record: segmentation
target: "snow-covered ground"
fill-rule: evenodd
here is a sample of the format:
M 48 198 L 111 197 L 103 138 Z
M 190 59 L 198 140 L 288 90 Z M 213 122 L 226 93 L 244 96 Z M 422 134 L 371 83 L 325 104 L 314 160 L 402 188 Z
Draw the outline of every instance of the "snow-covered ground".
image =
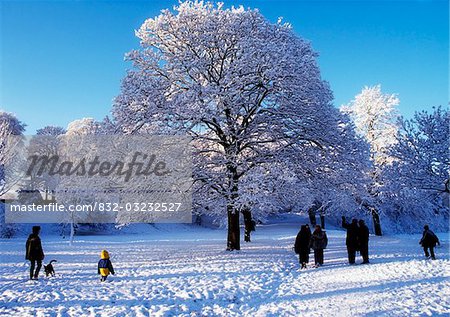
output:
M 27 281 L 28 263 L 24 261 L 24 239 L 0 240 L 0 316 L 242 316 L 448 316 L 450 312 L 450 277 L 447 234 L 439 234 L 443 247 L 437 249 L 438 261 L 425 260 L 418 243 L 419 235 L 402 235 L 379 237 L 370 236 L 371 264 L 350 266 L 346 264 L 345 231 L 329 230 L 329 246 L 325 253 L 325 266 L 300 271 L 297 258 L 291 250 L 299 224 L 279 223 L 257 227 L 251 243 L 242 245 L 240 252 L 225 252 L 225 231 L 178 225 L 172 228 L 168 226 L 158 230 L 152 230 L 151 234 L 77 237 L 73 247 L 57 236 L 43 236 L 43 244 L 46 255 L 45 263 L 52 259 L 59 260 L 54 264 L 57 276 L 52 278 L 41 277 L 38 281 Z M 109 277 L 107 283 L 100 283 L 95 269 L 102 249 L 109 250 L 117 275 Z

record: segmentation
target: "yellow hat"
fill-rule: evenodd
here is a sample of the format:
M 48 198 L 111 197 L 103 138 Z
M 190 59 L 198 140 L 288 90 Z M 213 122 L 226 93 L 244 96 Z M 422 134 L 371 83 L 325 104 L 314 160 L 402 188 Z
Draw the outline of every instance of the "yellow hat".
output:
M 109 254 L 106 250 L 102 250 L 101 253 L 101 259 L 109 259 Z

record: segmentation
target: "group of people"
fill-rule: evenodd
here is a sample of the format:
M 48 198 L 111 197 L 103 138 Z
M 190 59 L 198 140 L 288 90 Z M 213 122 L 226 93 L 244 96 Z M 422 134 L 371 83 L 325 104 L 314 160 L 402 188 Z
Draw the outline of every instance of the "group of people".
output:
M 342 227 L 346 229 L 347 232 L 346 237 L 346 244 L 349 264 L 355 264 L 356 252 L 359 251 L 363 259 L 362 264 L 369 264 L 369 230 L 362 219 L 358 220 L 353 218 L 351 223 L 347 223 L 347 222 L 344 216 L 342 216 Z
M 45 256 L 43 250 L 41 240 L 39 236 L 40 230 L 40 226 L 32 226 L 32 232 L 29 236 L 26 242 L 26 253 L 25 258 L 30 261 L 30 280 L 37 280 L 42 266 L 42 262 Z M 106 279 L 109 274 L 115 274 L 109 254 L 106 250 L 102 250 L 101 253 L 100 259 L 98 263 L 98 273 L 101 277 L 100 279 L 103 283 Z
M 327 246 L 328 242 L 328 238 L 326 232 L 322 229 L 320 225 L 316 225 L 312 233 L 308 224 L 304 224 L 301 228 L 296 238 L 294 247 L 295 253 L 299 255 L 299 259 L 302 269 L 307 267 L 309 260 L 309 256 L 311 249 L 314 251 L 314 260 L 316 268 L 324 264 L 324 250 Z M 363 259 L 362 265 L 369 263 L 369 229 L 363 220 L 353 219 L 351 223 L 348 223 L 343 215 L 342 220 L 342 227 L 347 230 L 346 238 L 346 242 L 349 264 L 355 264 L 356 251 L 359 251 Z M 40 230 L 40 226 L 33 226 L 32 231 L 26 242 L 26 254 L 25 258 L 30 261 L 30 279 L 38 279 L 39 273 L 42 266 L 42 262 L 45 256 L 43 250 L 41 240 L 39 236 Z M 426 258 L 435 259 L 434 247 L 441 244 L 435 233 L 430 230 L 428 225 L 425 225 L 420 243 L 424 250 Z M 101 275 L 101 281 L 105 281 L 109 274 L 115 274 L 108 252 L 105 250 L 101 250 L 101 258 L 98 264 L 98 274 Z
M 299 254 L 299 260 L 301 264 L 302 269 L 306 267 L 309 262 L 309 258 L 310 250 L 313 249 L 314 253 L 314 259 L 316 268 L 324 264 L 324 258 L 323 251 L 327 246 L 328 242 L 328 238 L 325 231 L 323 231 L 320 225 L 316 225 L 313 233 L 312 234 L 308 224 L 306 224 L 301 226 L 301 228 L 296 238 L 294 248 L 296 254 Z
M 299 255 L 299 260 L 302 269 L 307 267 L 309 260 L 309 255 L 312 248 L 314 252 L 315 266 L 318 267 L 322 265 L 324 261 L 323 250 L 327 247 L 328 239 L 326 233 L 320 225 L 316 225 L 312 234 L 308 224 L 304 224 L 301 228 L 296 238 L 294 246 L 295 253 Z M 358 250 L 363 260 L 361 264 L 369 264 L 369 229 L 363 220 L 352 219 L 350 223 L 346 222 L 346 217 L 342 216 L 342 226 L 346 231 L 346 245 L 348 257 L 348 263 L 352 265 L 355 264 L 356 254 Z M 438 238 L 430 229 L 426 224 L 420 242 L 424 250 L 426 258 L 435 259 L 434 247 L 441 244 Z

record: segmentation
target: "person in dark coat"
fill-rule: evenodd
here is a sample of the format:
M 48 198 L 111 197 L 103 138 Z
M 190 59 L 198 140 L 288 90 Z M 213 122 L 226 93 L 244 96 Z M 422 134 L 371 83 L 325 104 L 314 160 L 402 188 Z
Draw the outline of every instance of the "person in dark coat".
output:
M 347 230 L 346 241 L 347 250 L 348 254 L 348 258 L 349 264 L 354 264 L 355 262 L 355 258 L 356 252 L 359 248 L 358 237 L 359 228 L 358 227 L 358 223 L 357 219 L 353 219 L 351 223 L 350 224 L 346 222 L 346 220 L 344 216 L 342 216 L 342 227 L 346 229 Z
M 115 274 L 114 268 L 113 268 L 108 251 L 102 249 L 101 254 L 101 258 L 98 263 L 98 274 L 101 275 L 101 279 L 99 279 L 103 282 L 106 281 L 107 277 L 111 274 Z
M 434 233 L 434 232 L 430 230 L 428 225 L 425 225 L 424 228 L 423 235 L 419 243 L 421 244 L 424 250 L 425 255 L 428 259 L 428 256 L 429 258 L 431 253 L 431 259 L 435 261 L 435 257 L 434 248 L 436 244 L 440 245 L 440 242 L 438 238 Z M 431 252 L 428 252 L 428 248 L 429 250 Z
M 362 265 L 363 264 L 368 264 L 369 262 L 369 251 L 368 253 L 369 245 L 368 247 L 369 241 L 369 229 L 365 224 L 364 220 L 360 219 L 359 221 L 358 236 L 359 247 L 360 253 L 363 259 Z
M 304 224 L 306 225 L 302 225 L 300 230 L 296 238 L 294 248 L 296 254 L 299 254 L 299 261 L 301 265 L 301 269 L 306 268 L 307 263 L 309 263 L 310 243 L 311 236 L 311 232 L 310 228 L 308 224 Z
M 247 242 L 251 242 L 251 232 L 256 230 L 256 223 L 252 218 L 251 212 L 250 208 L 246 207 L 245 207 L 242 212 L 244 217 L 244 241 Z
M 42 260 L 45 258 L 41 242 L 39 235 L 40 231 L 40 226 L 33 226 L 32 231 L 28 238 L 26 242 L 26 254 L 25 258 L 30 261 L 30 279 L 38 279 L 39 272 L 41 268 L 42 264 Z
M 314 256 L 316 268 L 324 264 L 324 259 L 323 250 L 327 247 L 328 239 L 325 231 L 322 230 L 320 225 L 316 225 L 313 233 L 311 236 L 310 242 L 310 246 L 314 251 Z

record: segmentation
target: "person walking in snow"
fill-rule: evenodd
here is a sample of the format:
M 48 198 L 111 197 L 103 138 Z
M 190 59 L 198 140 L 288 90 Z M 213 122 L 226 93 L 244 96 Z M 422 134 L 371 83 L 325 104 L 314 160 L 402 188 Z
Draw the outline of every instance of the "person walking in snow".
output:
M 40 230 L 40 226 L 32 226 L 32 232 L 29 236 L 26 242 L 26 253 L 25 258 L 30 261 L 30 279 L 38 279 L 39 272 L 42 266 L 42 262 L 45 256 L 43 250 L 40 237 L 39 236 Z
M 434 233 L 434 232 L 430 230 L 428 225 L 425 225 L 424 228 L 423 235 L 419 243 L 422 245 L 426 257 L 429 258 L 431 253 L 431 259 L 435 261 L 435 257 L 434 248 L 436 244 L 440 245 L 440 242 L 438 238 Z
M 106 280 L 106 279 L 110 273 L 114 275 L 115 273 L 111 262 L 109 257 L 109 253 L 105 250 L 101 250 L 101 258 L 99 262 L 98 263 L 98 272 L 101 276 L 101 280 L 102 282 Z
M 368 252 L 369 246 L 368 247 L 369 241 L 369 229 L 365 224 L 364 220 L 360 219 L 358 223 L 359 224 L 358 233 L 358 237 L 359 247 L 360 253 L 363 259 L 362 265 L 363 264 L 368 264 L 369 262 L 369 250 Z
M 358 222 L 357 219 L 353 219 L 351 223 L 350 224 L 346 222 L 346 220 L 344 216 L 342 216 L 342 227 L 346 229 L 347 230 L 346 241 L 347 250 L 348 254 L 348 258 L 349 264 L 355 264 L 355 260 L 356 252 L 359 248 L 358 235 L 359 230 L 358 226 Z
M 302 225 L 300 230 L 296 238 L 294 248 L 296 254 L 299 254 L 299 261 L 301 265 L 301 269 L 306 268 L 307 263 L 309 263 L 310 243 L 311 236 L 311 232 L 310 228 L 308 224 L 304 224 L 306 225 Z
M 251 211 L 249 207 L 244 207 L 242 211 L 244 218 L 244 241 L 247 242 L 251 242 L 251 232 L 256 230 L 256 223 L 252 218 Z
M 314 251 L 314 256 L 316 268 L 324 264 L 324 259 L 323 250 L 327 247 L 328 239 L 325 231 L 322 230 L 320 225 L 316 225 L 313 233 L 311 236 L 310 242 L 310 246 Z

